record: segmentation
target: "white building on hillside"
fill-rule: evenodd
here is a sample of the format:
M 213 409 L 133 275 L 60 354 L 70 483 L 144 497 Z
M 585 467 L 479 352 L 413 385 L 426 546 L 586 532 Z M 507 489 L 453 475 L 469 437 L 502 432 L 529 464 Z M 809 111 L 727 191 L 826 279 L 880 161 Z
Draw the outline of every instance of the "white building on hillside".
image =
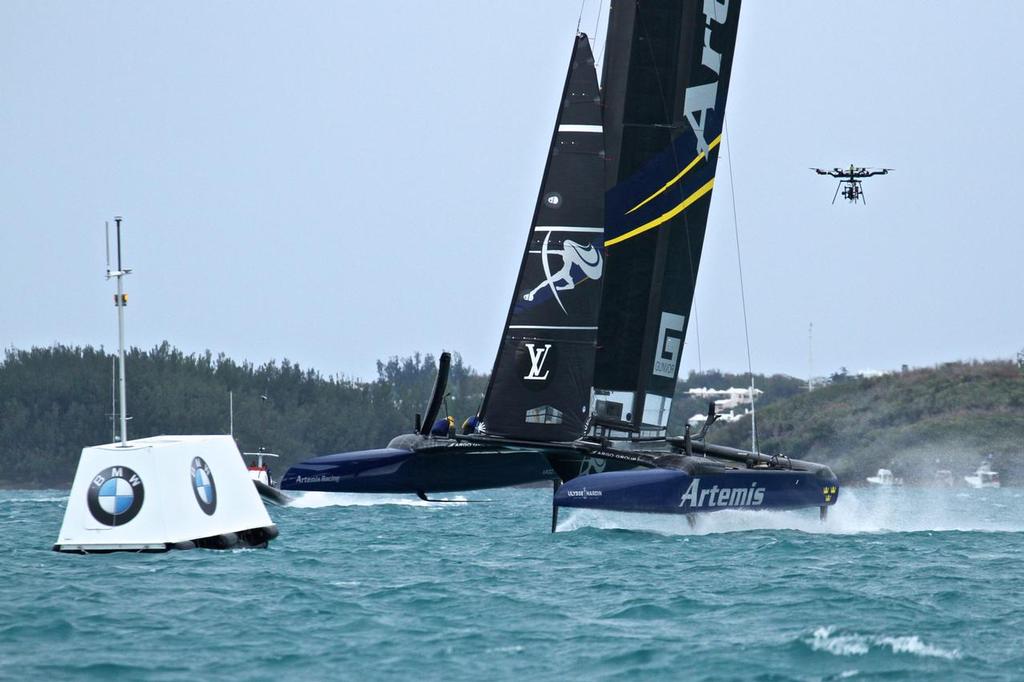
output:
M 741 388 L 731 387 L 727 389 L 712 389 L 704 387 L 689 389 L 688 393 L 691 398 L 714 401 L 716 414 L 725 422 L 734 422 L 749 414 L 752 401 L 750 388 Z M 707 419 L 706 414 L 696 414 L 687 421 L 693 428 L 699 428 Z M 753 389 L 754 400 L 763 393 L 760 389 Z

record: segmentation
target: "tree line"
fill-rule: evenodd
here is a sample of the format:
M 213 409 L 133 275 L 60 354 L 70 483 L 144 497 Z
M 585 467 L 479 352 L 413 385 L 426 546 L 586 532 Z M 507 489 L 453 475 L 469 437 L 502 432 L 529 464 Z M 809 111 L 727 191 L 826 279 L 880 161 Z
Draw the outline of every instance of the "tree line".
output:
M 808 394 L 805 381 L 782 375 L 756 375 L 759 443 L 762 451 L 828 463 L 843 480 L 855 482 L 885 466 L 910 479 L 926 477 L 936 468 L 952 469 L 956 475 L 970 471 L 985 457 L 1012 478 L 1019 467 L 1024 475 L 1024 374 L 1011 362 L 955 363 L 868 378 L 847 375 Z M 229 392 L 234 402 L 234 437 L 243 452 L 263 448 L 283 455 L 275 465 L 278 475 L 290 464 L 315 455 L 383 447 L 397 434 L 411 432 L 415 413 L 424 411 L 437 371 L 437 359 L 429 354 L 380 361 L 372 382 L 325 375 L 284 359 L 257 365 L 210 353 L 186 354 L 165 342 L 149 350 L 133 348 L 126 354 L 130 438 L 167 434 L 230 433 Z M 57 346 L 27 350 L 7 349 L 0 365 L 0 487 L 69 487 L 83 446 L 112 442 L 112 355 L 101 348 Z M 680 434 L 687 419 L 707 410 L 707 401 L 689 397 L 687 388 L 749 387 L 749 375 L 709 371 L 691 374 L 679 382 L 669 422 L 669 433 Z M 460 423 L 479 409 L 489 377 L 465 365 L 454 353 L 445 408 Z M 710 441 L 737 447 L 750 446 L 750 419 L 713 427 Z
M 169 434 L 228 434 L 230 429 L 229 391 L 234 403 L 234 437 L 242 451 L 254 451 L 261 447 L 282 455 L 278 468 L 312 455 L 381 447 L 398 433 L 411 431 L 415 412 L 422 412 L 431 390 L 437 369 L 435 356 L 418 354 L 377 363 L 377 379 L 363 382 L 304 369 L 287 359 L 257 365 L 247 362 L 238 363 L 224 355 L 186 354 L 165 342 L 149 350 L 133 348 L 125 354 L 129 438 Z M 69 487 L 83 446 L 112 442 L 112 355 L 101 348 L 57 346 L 27 350 L 8 349 L 0 366 L 0 485 L 7 487 Z M 488 379 L 464 365 L 459 354 L 453 355 L 446 406 L 459 422 L 477 411 Z

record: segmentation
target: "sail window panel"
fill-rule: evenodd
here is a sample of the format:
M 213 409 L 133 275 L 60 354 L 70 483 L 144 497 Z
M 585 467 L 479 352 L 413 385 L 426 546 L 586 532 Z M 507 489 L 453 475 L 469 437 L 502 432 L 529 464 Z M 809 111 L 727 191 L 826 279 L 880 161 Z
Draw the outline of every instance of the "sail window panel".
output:
M 645 398 L 642 423 L 645 426 L 655 426 L 663 429 L 667 427 L 672 402 L 672 398 L 668 396 L 664 396 L 652 393 L 647 393 Z
M 597 416 L 618 421 L 623 421 L 623 404 L 600 399 L 595 402 L 594 412 Z
M 633 421 L 634 393 L 625 391 L 612 391 L 595 389 L 593 399 L 593 413 L 595 417 L 621 421 Z
M 563 420 L 563 412 L 550 405 L 543 405 L 543 406 L 532 408 L 526 411 L 525 421 L 528 423 L 541 424 L 562 424 Z

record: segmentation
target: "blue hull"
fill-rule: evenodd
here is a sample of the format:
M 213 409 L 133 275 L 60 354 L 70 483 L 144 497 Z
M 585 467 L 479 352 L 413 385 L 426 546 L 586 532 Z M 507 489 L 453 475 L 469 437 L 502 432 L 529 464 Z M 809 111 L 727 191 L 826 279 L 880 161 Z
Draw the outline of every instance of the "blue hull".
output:
M 463 445 L 454 445 L 424 449 L 390 448 L 329 455 L 313 458 L 291 467 L 282 478 L 280 484 L 281 490 L 370 493 L 405 493 L 450 492 L 503 487 L 554 479 L 555 474 L 542 449 L 508 449 L 480 448 Z
M 839 489 L 838 480 L 833 476 L 822 476 L 813 472 L 757 469 L 736 470 L 723 473 L 690 475 L 683 471 L 671 469 L 647 469 L 591 474 L 574 478 L 560 487 L 554 498 L 555 507 L 599 509 L 624 512 L 690 514 L 730 509 L 789 509 L 805 507 L 823 507 L 835 504 Z

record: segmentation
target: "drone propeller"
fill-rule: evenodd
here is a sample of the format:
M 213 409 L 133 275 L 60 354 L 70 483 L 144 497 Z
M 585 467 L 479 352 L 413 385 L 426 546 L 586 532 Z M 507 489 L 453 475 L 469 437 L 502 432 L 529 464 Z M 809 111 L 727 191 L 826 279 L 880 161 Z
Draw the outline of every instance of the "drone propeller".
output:
M 893 168 L 857 168 L 857 177 L 869 177 L 879 175 L 887 175 Z
M 836 168 L 830 170 L 828 169 L 816 168 L 812 167 L 809 169 L 814 171 L 819 175 L 825 175 L 838 178 L 850 176 L 850 172 L 848 169 Z

